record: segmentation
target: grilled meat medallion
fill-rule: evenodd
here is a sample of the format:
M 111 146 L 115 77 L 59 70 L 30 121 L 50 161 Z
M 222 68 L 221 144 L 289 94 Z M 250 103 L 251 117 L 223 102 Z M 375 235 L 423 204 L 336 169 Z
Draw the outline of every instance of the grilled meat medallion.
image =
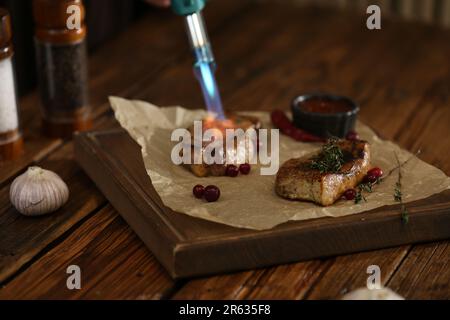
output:
M 225 129 L 241 129 L 245 130 L 252 128 L 258 131 L 261 127 L 261 123 L 258 118 L 250 116 L 233 114 L 227 114 L 227 119 L 223 121 L 207 119 L 203 120 L 203 131 L 210 129 L 216 129 L 222 132 L 223 137 L 225 140 Z M 219 176 L 225 176 L 226 174 L 227 163 L 221 164 L 213 164 L 209 165 L 205 163 L 195 164 L 186 165 L 194 175 L 198 177 Z M 188 129 L 192 137 L 194 137 L 194 129 L 193 126 Z M 252 150 L 252 146 L 248 145 L 245 151 L 250 154 Z M 194 142 L 192 139 L 191 146 L 192 154 L 194 154 Z M 204 153 L 206 145 L 204 144 L 201 152 Z M 224 154 L 224 163 L 226 158 Z
M 344 162 L 341 167 L 337 172 L 321 172 L 320 170 L 312 168 L 312 164 L 317 155 L 309 156 L 303 158 L 293 159 L 289 160 L 281 166 L 277 175 L 275 187 L 277 194 L 282 197 L 293 200 L 302 200 L 311 201 L 324 206 L 330 206 L 338 200 L 346 190 L 356 187 L 363 179 L 370 168 L 370 148 L 368 143 L 364 141 L 340 141 L 336 143 L 342 152 Z

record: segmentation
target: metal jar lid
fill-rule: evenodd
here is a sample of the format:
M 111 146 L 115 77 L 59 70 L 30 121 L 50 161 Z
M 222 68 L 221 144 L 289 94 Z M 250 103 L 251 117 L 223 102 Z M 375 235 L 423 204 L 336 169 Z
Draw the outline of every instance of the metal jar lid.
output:
M 57 44 L 64 44 L 82 41 L 86 36 L 86 27 L 84 22 L 85 16 L 85 9 L 81 0 L 33 0 L 33 15 L 36 26 L 35 33 L 36 38 L 41 41 Z M 80 13 L 80 29 L 69 29 L 67 25 L 68 20 L 72 14 L 70 9 L 73 5 Z

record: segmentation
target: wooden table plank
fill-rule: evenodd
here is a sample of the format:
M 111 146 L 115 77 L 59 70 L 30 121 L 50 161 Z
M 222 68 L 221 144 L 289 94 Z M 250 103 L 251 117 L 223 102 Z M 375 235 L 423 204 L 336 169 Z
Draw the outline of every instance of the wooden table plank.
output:
M 78 229 L 62 242 L 65 246 L 64 250 L 59 250 L 55 256 L 51 254 L 55 249 L 45 253 L 45 259 L 41 259 L 30 267 L 25 274 L 23 273 L 14 279 L 13 283 L 3 286 L 0 292 L 0 299 L 20 298 L 25 299 L 32 297 L 36 298 L 46 294 L 52 294 L 55 286 L 59 285 L 57 292 L 69 291 L 63 278 L 67 278 L 66 269 L 71 264 L 62 264 L 57 261 L 61 254 L 69 254 L 69 261 L 77 258 L 81 250 L 85 248 L 83 245 L 87 237 L 97 237 L 114 219 L 114 215 L 110 214 L 112 210 L 102 210 L 96 215 L 96 219 L 88 219 L 87 222 L 83 223 Z M 45 275 L 45 281 L 37 282 L 27 280 L 27 275 L 31 274 L 38 275 Z M 49 273 L 55 270 L 62 276 L 55 281 L 49 281 Z M 39 287 L 45 284 L 47 291 Z M 71 245 L 75 248 L 71 250 L 66 249 Z M 95 220 L 95 225 L 91 224 Z
M 321 275 L 329 266 L 329 261 L 325 262 L 319 260 L 315 260 L 288 265 L 283 265 L 268 269 L 260 278 L 255 285 L 246 287 L 247 290 L 242 290 L 240 295 L 236 297 L 239 299 L 248 299 L 255 300 L 266 299 L 283 300 L 287 299 L 294 300 L 303 299 L 312 286 L 319 280 Z
M 367 268 L 372 265 L 376 265 L 380 267 L 381 271 L 381 277 L 382 285 L 385 285 L 408 252 L 409 246 L 403 246 L 395 248 L 361 253 L 345 256 L 335 258 L 328 269 L 307 295 L 307 299 L 336 299 L 351 291 L 359 288 L 366 287 L 368 277 Z
M 71 228 L 79 221 L 95 210 L 106 201 L 102 194 L 93 186 L 90 180 L 78 166 L 71 156 L 73 148 L 72 144 L 67 144 L 38 165 L 55 172 L 67 183 L 70 193 L 69 201 L 62 209 L 52 215 L 38 218 L 32 218 L 21 216 L 9 203 L 9 185 L 0 190 L 0 200 L 2 204 L 0 219 L 0 236 L 2 240 L 0 244 L 0 284 L 4 281 L 37 255 L 47 246 Z
M 77 224 L 105 204 L 106 200 L 81 169 L 73 158 L 73 142 L 68 142 L 43 160 L 35 164 L 55 172 L 68 184 L 70 194 L 68 202 L 64 207 L 51 215 L 47 216 L 31 218 L 20 215 L 11 205 L 9 199 L 9 185 L 0 188 L 0 230 L 0 236 L 2 240 L 0 244 L 0 285 L 40 254 L 49 246 L 70 230 L 77 228 Z M 117 126 L 116 120 L 111 117 L 97 119 L 95 125 L 99 128 L 108 129 L 112 126 Z
M 450 287 L 449 283 L 450 275 L 450 241 L 446 241 L 438 244 L 433 243 L 424 245 L 415 246 L 410 252 L 388 283 L 389 287 L 407 299 L 449 299 L 450 295 Z
M 310 288 L 327 266 L 327 264 L 317 260 L 287 265 L 278 266 L 273 268 L 250 271 L 227 275 L 192 280 L 180 289 L 172 298 L 178 300 L 189 299 L 244 299 L 248 300 L 273 299 L 299 299 L 303 298 Z
M 85 222 L 66 239 L 47 253 L 29 268 L 0 290 L 0 299 L 115 299 L 119 297 L 123 299 L 158 299 L 165 296 L 175 287 L 174 283 L 133 232 L 111 206 L 107 205 L 93 217 Z M 78 265 L 81 270 L 81 290 L 69 290 L 66 285 L 67 274 L 66 270 L 69 265 Z

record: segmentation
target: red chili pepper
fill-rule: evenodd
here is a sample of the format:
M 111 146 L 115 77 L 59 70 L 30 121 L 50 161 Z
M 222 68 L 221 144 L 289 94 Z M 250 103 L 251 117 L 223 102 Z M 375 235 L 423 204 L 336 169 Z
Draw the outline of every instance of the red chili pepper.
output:
M 309 133 L 305 131 L 294 126 L 284 112 L 279 110 L 271 112 L 271 119 L 274 126 L 279 129 L 284 134 L 298 141 L 307 142 L 323 142 L 324 139 Z
M 273 111 L 271 114 L 271 118 L 273 123 L 278 129 L 282 130 L 293 126 L 292 125 L 291 121 L 288 118 L 284 112 L 277 110 L 278 111 Z

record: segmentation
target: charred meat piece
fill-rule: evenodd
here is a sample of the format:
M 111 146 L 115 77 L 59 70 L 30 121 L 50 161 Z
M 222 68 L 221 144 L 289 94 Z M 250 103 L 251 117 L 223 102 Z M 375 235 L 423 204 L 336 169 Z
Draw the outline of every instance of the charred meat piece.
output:
M 370 168 L 370 148 L 368 143 L 364 141 L 345 141 L 334 142 L 334 145 L 325 145 L 323 150 L 319 153 L 303 158 L 289 160 L 281 166 L 277 175 L 275 187 L 277 195 L 287 199 L 312 201 L 323 206 L 329 206 L 336 202 L 346 190 L 356 187 L 363 179 Z M 336 148 L 328 154 L 327 148 Z M 337 160 L 327 161 L 336 157 L 338 155 Z
M 224 121 L 208 119 L 203 120 L 203 131 L 210 129 L 216 129 L 221 131 L 225 138 L 225 129 L 242 129 L 245 131 L 251 128 L 257 130 L 261 128 L 261 121 L 256 117 L 232 114 L 229 114 Z M 227 164 L 224 157 L 224 164 L 215 164 L 209 165 L 205 163 L 199 164 L 194 164 L 186 165 L 191 171 L 195 175 L 199 177 L 216 176 L 225 176 Z M 192 146 L 191 153 L 194 154 L 194 140 L 192 140 Z M 194 130 L 192 126 L 189 130 L 194 138 Z M 202 150 L 202 155 L 207 145 L 204 144 Z

